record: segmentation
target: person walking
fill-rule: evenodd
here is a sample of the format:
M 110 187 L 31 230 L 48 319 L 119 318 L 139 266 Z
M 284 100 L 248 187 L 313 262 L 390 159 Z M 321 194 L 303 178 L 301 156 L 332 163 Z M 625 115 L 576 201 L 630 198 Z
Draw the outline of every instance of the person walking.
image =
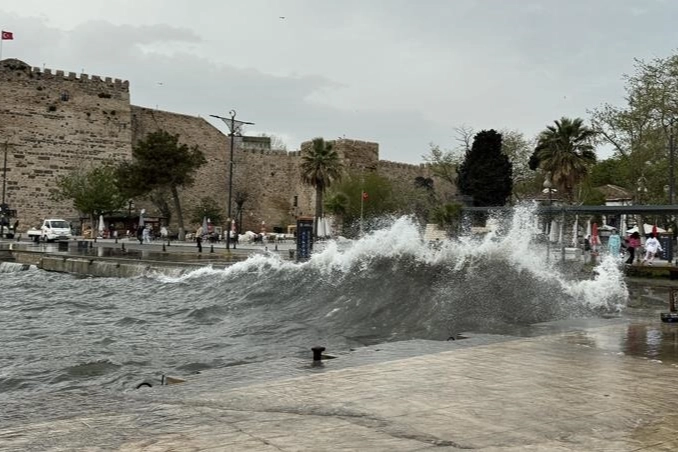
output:
M 632 233 L 629 237 L 627 241 L 627 250 L 629 254 L 629 258 L 626 260 L 626 264 L 632 265 L 635 259 L 636 251 L 641 246 L 641 242 L 639 233 L 637 231 Z
M 645 244 L 645 248 L 646 252 L 645 256 L 642 262 L 643 264 L 646 262 L 651 265 L 658 251 L 664 251 L 660 243 L 653 233 L 648 239 Z

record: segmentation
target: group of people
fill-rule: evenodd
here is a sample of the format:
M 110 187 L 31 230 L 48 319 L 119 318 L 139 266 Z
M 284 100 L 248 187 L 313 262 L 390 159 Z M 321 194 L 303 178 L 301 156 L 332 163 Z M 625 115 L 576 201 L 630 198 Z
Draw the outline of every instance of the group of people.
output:
M 616 229 L 613 229 L 611 234 L 608 239 L 608 249 L 612 256 L 620 256 L 622 244 L 625 247 L 628 254 L 625 264 L 631 265 L 636 259 L 637 251 L 642 247 L 641 236 L 637 231 L 628 236 L 624 241 L 624 245 Z M 659 241 L 653 232 L 647 239 L 644 244 L 645 254 L 641 262 L 641 265 L 645 264 L 652 265 L 657 253 L 664 251 Z

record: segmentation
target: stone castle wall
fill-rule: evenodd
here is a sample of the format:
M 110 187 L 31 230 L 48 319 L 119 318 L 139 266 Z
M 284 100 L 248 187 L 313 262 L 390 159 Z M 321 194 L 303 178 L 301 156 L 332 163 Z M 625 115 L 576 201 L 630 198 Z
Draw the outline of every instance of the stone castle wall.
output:
M 6 202 L 17 211 L 22 231 L 48 216 L 76 220 L 79 215 L 69 203 L 56 203 L 49 197 L 57 178 L 77 168 L 130 158 L 133 145 L 151 132 L 161 129 L 180 136 L 180 140 L 190 146 L 197 145 L 205 153 L 208 163 L 197 171 L 195 186 L 180 190 L 186 228 L 190 231 L 199 225 L 189 225 L 190 210 L 204 197 L 211 197 L 223 206 L 224 219 L 227 211 L 230 138 L 203 118 L 130 105 L 129 82 L 116 79 L 32 68 L 19 60 L 2 60 L 0 66 L 0 151 L 5 141 L 9 143 Z M 233 195 L 232 214 L 237 215 L 235 192 L 245 192 L 248 198 L 243 207 L 242 216 L 243 229 L 259 231 L 264 221 L 269 232 L 275 226 L 293 224 L 296 216 L 314 215 L 315 189 L 302 183 L 300 170 L 301 154 L 312 142 L 302 143 L 301 150 L 292 152 L 266 150 L 235 137 L 233 179 Z M 431 177 L 427 166 L 380 161 L 378 143 L 346 139 L 330 141 L 341 157 L 346 169 L 374 169 L 393 181 L 410 184 L 418 176 Z M 156 213 L 149 202 L 136 202 L 137 209 L 145 207 L 152 216 Z
M 116 79 L 32 68 L 21 61 L 8 59 L 0 62 L 0 149 L 8 143 L 6 201 L 10 208 L 17 209 L 21 231 L 38 223 L 43 217 L 59 217 L 75 219 L 79 216 L 68 203 L 56 203 L 50 199 L 50 191 L 54 189 L 56 178 L 78 168 L 82 168 L 109 160 L 115 161 L 130 156 L 132 137 L 130 123 L 129 83 Z

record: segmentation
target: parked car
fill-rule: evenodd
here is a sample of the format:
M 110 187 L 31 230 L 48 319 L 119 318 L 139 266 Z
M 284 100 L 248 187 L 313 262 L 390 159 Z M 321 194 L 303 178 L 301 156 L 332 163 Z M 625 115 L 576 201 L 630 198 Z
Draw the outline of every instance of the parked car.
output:
M 35 242 L 42 241 L 50 242 L 68 240 L 72 239 L 73 235 L 70 225 L 66 220 L 60 219 L 45 219 L 42 225 L 39 229 L 35 228 L 32 228 L 27 231 L 27 235 Z

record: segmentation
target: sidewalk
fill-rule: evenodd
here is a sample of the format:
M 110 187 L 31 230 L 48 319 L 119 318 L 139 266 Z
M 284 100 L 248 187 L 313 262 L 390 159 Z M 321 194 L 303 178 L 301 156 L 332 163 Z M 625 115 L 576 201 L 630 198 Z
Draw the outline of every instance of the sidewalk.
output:
M 62 404 L 74 406 L 68 415 L 0 429 L 0 440 L 6 450 L 233 451 L 444 451 L 463 450 L 500 451 L 678 451 L 678 368 L 675 363 L 662 363 L 609 350 L 609 344 L 626 336 L 628 324 L 614 322 L 605 326 L 540 337 L 505 341 L 465 347 L 457 340 L 448 351 L 345 368 L 337 360 L 328 360 L 320 370 L 294 363 L 295 376 L 260 382 L 255 377 L 244 387 L 222 387 L 219 382 L 238 368 L 216 370 L 181 384 L 83 399 L 52 396 Z M 39 401 L 48 407 L 54 400 Z

